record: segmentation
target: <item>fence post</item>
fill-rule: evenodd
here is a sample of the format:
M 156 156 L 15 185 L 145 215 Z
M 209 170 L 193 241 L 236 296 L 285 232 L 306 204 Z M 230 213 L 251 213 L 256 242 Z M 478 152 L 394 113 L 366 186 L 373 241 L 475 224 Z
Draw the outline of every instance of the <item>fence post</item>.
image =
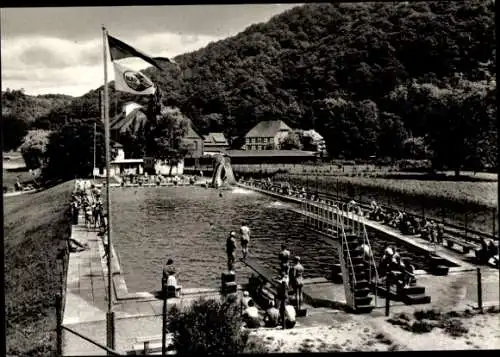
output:
M 386 284 L 385 309 L 385 316 L 389 316 L 390 312 L 390 289 L 389 276 L 386 276 Z
M 467 240 L 468 236 L 468 214 L 469 213 L 465 212 L 465 237 Z
M 497 214 L 496 212 L 496 208 L 493 209 L 492 221 L 492 225 L 493 229 L 492 230 L 492 235 L 495 240 L 496 234 L 496 218 Z
M 166 354 L 166 336 L 167 314 L 167 295 L 166 282 L 163 276 L 162 281 L 162 298 L 163 302 L 162 317 L 162 355 L 165 356 Z
M 339 200 L 339 178 L 337 177 L 336 189 L 337 193 L 337 203 Z
M 480 311 L 483 312 L 482 290 L 482 285 L 481 270 L 478 266 L 477 271 L 477 286 L 478 302 L 478 306 Z
M 61 294 L 57 293 L 55 302 L 56 314 L 56 330 L 57 338 L 56 355 L 58 356 L 62 356 L 62 302 L 62 298 Z
M 115 347 L 115 334 L 114 315 L 114 311 L 108 311 L 106 314 L 106 322 L 107 334 L 106 332 L 107 340 L 107 345 L 110 349 L 114 349 Z M 107 355 L 110 355 L 109 351 Z

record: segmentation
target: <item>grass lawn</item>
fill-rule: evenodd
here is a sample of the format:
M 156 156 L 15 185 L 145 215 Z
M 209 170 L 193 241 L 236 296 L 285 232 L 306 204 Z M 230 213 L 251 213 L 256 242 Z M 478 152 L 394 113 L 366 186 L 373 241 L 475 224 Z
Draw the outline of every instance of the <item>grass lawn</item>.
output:
M 69 204 L 73 187 L 72 180 L 38 193 L 4 198 L 4 258 L 6 337 L 6 345 L 7 355 L 26 356 L 45 356 L 54 355 L 56 350 L 56 327 L 55 296 L 60 291 L 62 283 L 56 257 L 66 244 L 66 240 L 70 233 L 70 220 Z

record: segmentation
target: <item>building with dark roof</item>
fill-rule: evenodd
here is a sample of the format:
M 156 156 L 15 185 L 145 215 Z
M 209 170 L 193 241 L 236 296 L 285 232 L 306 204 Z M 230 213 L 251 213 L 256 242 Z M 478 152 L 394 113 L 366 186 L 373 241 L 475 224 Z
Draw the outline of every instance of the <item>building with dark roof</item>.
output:
M 219 133 L 210 133 L 204 137 L 204 154 L 207 155 L 224 152 L 229 149 L 229 144 L 224 134 L 225 133 Z
M 131 130 L 135 132 L 139 130 L 145 123 L 147 121 L 147 117 L 142 106 L 138 104 L 133 102 L 129 102 L 123 106 L 122 111 L 117 115 L 111 119 L 110 124 L 110 130 L 111 138 L 118 141 L 121 135 L 127 132 L 127 130 Z
M 273 121 L 261 121 L 250 130 L 245 136 L 245 143 L 243 147 L 244 150 L 254 150 L 252 151 L 271 150 L 277 148 L 281 140 L 288 136 L 292 132 L 292 128 L 291 128 L 281 120 L 275 120 Z

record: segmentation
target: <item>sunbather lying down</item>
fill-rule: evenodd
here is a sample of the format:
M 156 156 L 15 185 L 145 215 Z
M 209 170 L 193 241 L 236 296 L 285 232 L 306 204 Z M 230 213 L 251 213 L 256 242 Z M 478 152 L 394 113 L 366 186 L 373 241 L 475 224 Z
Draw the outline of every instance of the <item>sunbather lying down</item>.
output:
M 82 243 L 72 238 L 70 238 L 69 241 L 70 252 L 78 252 L 86 250 L 90 249 L 87 243 Z

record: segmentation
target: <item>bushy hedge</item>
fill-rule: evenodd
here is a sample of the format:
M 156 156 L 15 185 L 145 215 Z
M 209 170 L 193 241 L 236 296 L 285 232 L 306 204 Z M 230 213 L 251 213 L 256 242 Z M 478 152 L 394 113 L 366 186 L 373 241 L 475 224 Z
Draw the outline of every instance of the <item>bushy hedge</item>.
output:
M 240 307 L 235 299 L 223 300 L 223 301 L 199 299 L 189 307 L 182 311 L 174 306 L 169 313 L 169 330 L 173 335 L 173 346 L 178 354 L 184 355 L 185 354 L 193 355 L 206 354 L 232 354 L 243 353 L 248 340 L 248 331 L 242 329 L 243 323 L 240 312 Z

